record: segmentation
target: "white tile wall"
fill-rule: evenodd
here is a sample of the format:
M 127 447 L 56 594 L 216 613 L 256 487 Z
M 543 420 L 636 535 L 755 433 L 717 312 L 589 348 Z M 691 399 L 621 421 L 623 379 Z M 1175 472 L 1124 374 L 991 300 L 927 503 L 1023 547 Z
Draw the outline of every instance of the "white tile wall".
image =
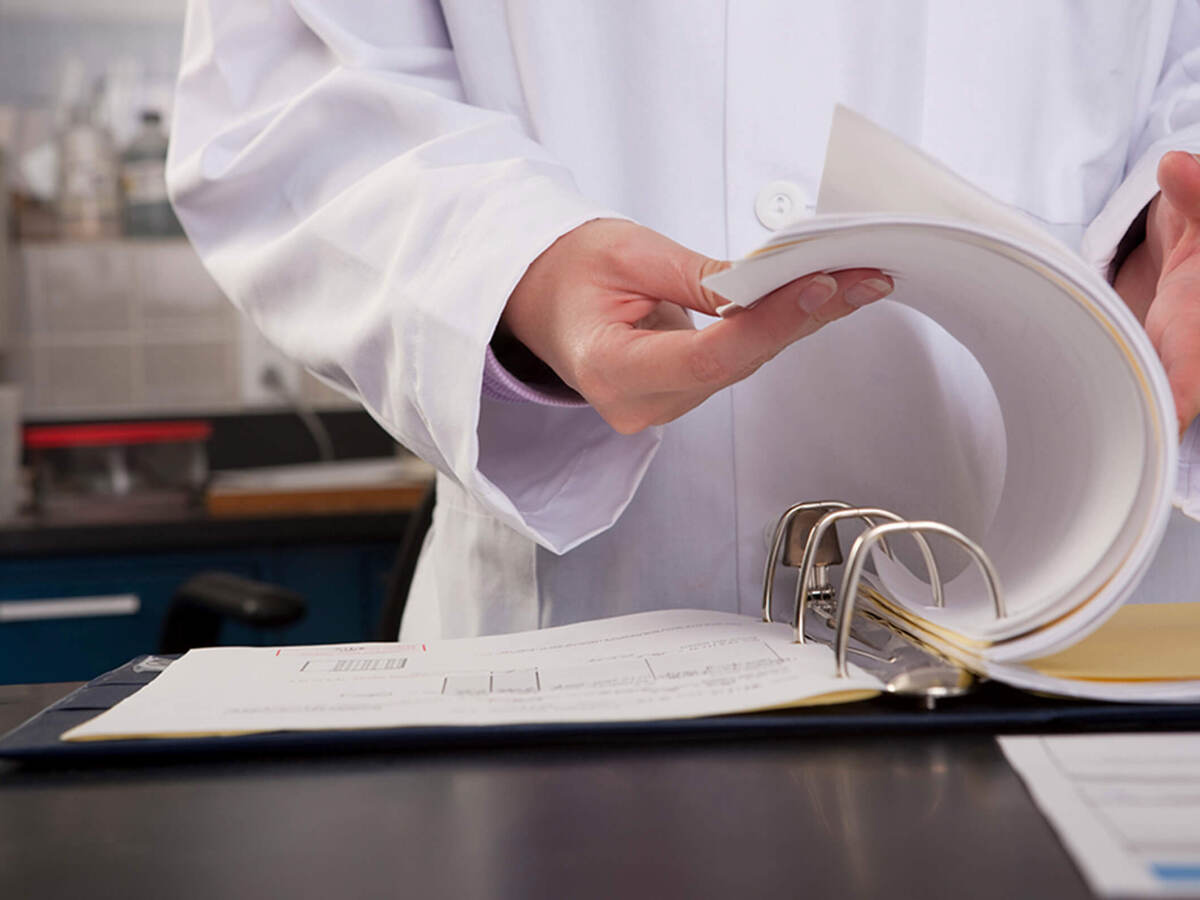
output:
M 120 240 L 116 241 L 25 243 L 17 251 L 18 284 L 9 357 L 24 391 L 26 416 L 33 419 L 66 416 L 190 414 L 283 406 L 279 398 L 258 388 L 257 370 L 267 359 L 284 370 L 285 380 L 307 401 L 321 408 L 353 406 L 273 353 L 263 353 L 263 340 L 224 297 L 184 240 Z

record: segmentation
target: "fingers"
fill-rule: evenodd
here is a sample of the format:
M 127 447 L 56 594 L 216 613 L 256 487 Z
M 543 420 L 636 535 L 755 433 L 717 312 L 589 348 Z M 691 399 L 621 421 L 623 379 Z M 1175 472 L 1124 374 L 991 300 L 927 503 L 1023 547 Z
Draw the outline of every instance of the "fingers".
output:
M 1146 330 L 1162 361 L 1173 393 L 1181 434 L 1200 413 L 1200 159 L 1190 153 L 1176 151 L 1164 155 L 1159 164 L 1158 175 L 1161 192 L 1148 225 L 1147 242 L 1159 267 L 1157 284 L 1144 316 Z
M 710 258 L 689 249 L 652 230 L 626 222 L 609 222 L 605 242 L 605 264 L 597 271 L 608 287 L 618 291 L 627 291 L 634 285 L 638 294 L 669 302 L 705 314 L 715 316 L 719 307 L 726 305 L 727 300 L 702 285 L 703 280 L 730 267 L 730 262 Z M 830 309 L 822 309 L 822 301 L 810 300 L 811 309 L 805 309 L 822 324 L 847 314 L 854 308 L 880 296 L 876 294 L 865 300 L 856 295 Z M 875 275 L 885 280 L 877 270 L 845 270 L 851 279 Z M 773 293 L 787 292 L 804 279 L 798 279 Z M 765 297 L 755 308 L 765 304 Z
M 634 432 L 679 416 L 719 389 L 746 376 L 792 342 L 890 292 L 891 281 L 874 269 L 808 275 L 781 287 L 749 309 L 697 331 L 692 328 L 687 309 L 712 315 L 726 301 L 703 287 L 702 280 L 729 265 L 694 252 L 649 229 L 626 221 L 597 219 L 568 232 L 536 259 L 511 294 L 502 321 L 516 338 L 574 388 L 618 431 Z
M 714 390 L 744 378 L 796 340 L 814 333 L 821 327 L 887 295 L 892 290 L 893 282 L 876 269 L 857 269 L 828 274 L 817 274 L 790 282 L 765 297 L 750 309 L 711 325 L 695 334 L 686 371 L 696 380 L 692 386 L 711 385 Z
M 890 293 L 893 282 L 877 270 L 861 269 L 827 274 L 819 273 L 795 280 L 768 295 L 751 308 L 697 331 L 627 332 L 625 341 L 605 362 L 607 372 L 620 372 L 619 381 L 608 380 L 609 393 L 588 396 L 595 406 L 620 431 L 633 431 L 677 417 L 716 391 L 749 375 L 789 344 Z
M 1180 214 L 1189 219 L 1200 221 L 1200 161 L 1192 154 L 1181 151 L 1174 151 L 1164 155 L 1159 164 L 1157 174 L 1160 187 L 1165 198 Z
M 1147 244 L 1163 278 L 1174 272 L 1178 268 L 1190 265 L 1200 249 L 1200 161 L 1190 153 L 1173 152 L 1165 155 L 1160 162 L 1158 172 L 1161 190 L 1147 225 Z
M 1146 321 L 1146 330 L 1162 361 L 1173 393 L 1181 431 L 1187 427 L 1200 412 L 1200 305 L 1196 302 L 1200 294 L 1200 272 L 1191 271 L 1195 266 L 1184 265 L 1164 278 Z
M 1173 358 L 1165 366 L 1176 407 L 1179 435 L 1183 434 L 1200 413 L 1200 350 L 1191 348 L 1181 355 Z
M 810 335 L 824 325 L 848 315 L 855 310 L 890 294 L 894 286 L 892 280 L 881 272 L 873 269 L 854 269 L 831 273 L 820 277 L 833 280 L 835 287 L 833 294 L 824 303 L 819 303 L 803 288 L 797 296 L 798 305 L 809 313 L 809 317 L 798 336 Z M 761 302 L 773 299 L 774 293 L 781 293 L 786 297 L 790 289 L 794 290 L 794 282 L 779 289 Z M 790 341 L 780 345 L 780 349 Z

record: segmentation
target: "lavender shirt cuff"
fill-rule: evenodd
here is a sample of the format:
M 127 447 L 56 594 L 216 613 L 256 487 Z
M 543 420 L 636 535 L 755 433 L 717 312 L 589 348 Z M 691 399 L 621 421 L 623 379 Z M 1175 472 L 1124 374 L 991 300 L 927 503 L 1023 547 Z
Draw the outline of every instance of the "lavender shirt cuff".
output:
M 552 387 L 532 387 L 513 376 L 497 359 L 489 345 L 486 352 L 482 384 L 482 394 L 492 399 L 517 403 L 534 403 L 542 405 L 562 407 L 584 407 L 588 405 L 580 396 L 565 386 L 556 389 Z

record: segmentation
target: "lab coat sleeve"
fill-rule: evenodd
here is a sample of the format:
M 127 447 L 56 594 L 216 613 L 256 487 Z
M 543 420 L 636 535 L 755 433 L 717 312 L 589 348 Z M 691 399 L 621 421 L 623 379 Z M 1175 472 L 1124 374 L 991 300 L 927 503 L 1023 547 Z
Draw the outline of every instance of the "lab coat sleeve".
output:
M 1125 177 L 1085 233 L 1082 245 L 1083 256 L 1106 275 L 1122 238 L 1143 209 L 1158 192 L 1157 167 L 1162 155 L 1174 149 L 1200 153 L 1200 7 L 1192 0 L 1182 0 L 1177 5 L 1161 76 L 1152 96 L 1147 117 L 1131 145 Z M 1200 519 L 1200 423 L 1194 423 L 1184 435 L 1180 449 L 1175 502 L 1189 517 Z
M 271 342 L 326 381 L 355 397 L 396 439 L 461 484 L 492 515 L 554 552 L 563 552 L 610 526 L 629 502 L 662 437 L 658 431 L 619 436 L 589 406 L 516 403 L 481 392 L 486 352 L 506 299 L 532 260 L 567 231 L 593 218 L 616 215 L 579 194 L 571 174 L 526 133 L 516 116 L 467 104 L 445 26 L 436 2 L 338 4 L 307 0 L 267 3 L 242 0 L 192 0 L 188 12 L 168 163 L 169 191 L 190 239 L 222 288 Z

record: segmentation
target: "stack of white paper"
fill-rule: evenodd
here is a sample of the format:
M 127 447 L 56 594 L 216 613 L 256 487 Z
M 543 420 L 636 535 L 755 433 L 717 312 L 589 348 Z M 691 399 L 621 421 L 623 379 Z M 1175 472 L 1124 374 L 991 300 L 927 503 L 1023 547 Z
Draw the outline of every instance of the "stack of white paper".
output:
M 997 620 L 978 571 L 970 566 L 946 585 L 946 608 L 931 608 L 928 584 L 899 564 L 876 553 L 880 592 L 946 651 L 995 676 L 1050 690 L 1096 694 L 1092 687 L 1052 684 L 1020 664 L 1070 646 L 1097 628 L 1125 602 L 1145 572 L 1166 527 L 1176 464 L 1175 410 L 1166 378 L 1145 332 L 1106 282 L 1078 257 L 1018 212 L 1001 204 L 884 131 L 845 109 L 836 111 L 819 202 L 821 216 L 775 235 L 763 248 L 705 283 L 737 306 L 749 306 L 766 293 L 807 272 L 869 266 L 885 269 L 897 283 L 891 299 L 923 313 L 958 340 L 980 364 L 994 392 L 1006 442 L 997 459 L 1003 485 L 987 533 L 972 534 L 998 568 L 1009 614 Z M 911 496 L 894 511 L 902 515 L 928 504 L 926 496 Z M 880 433 L 880 458 L 906 452 Z M 924 398 L 914 395 L 907 405 L 919 416 Z M 1200 683 L 1170 691 L 1200 695 Z

